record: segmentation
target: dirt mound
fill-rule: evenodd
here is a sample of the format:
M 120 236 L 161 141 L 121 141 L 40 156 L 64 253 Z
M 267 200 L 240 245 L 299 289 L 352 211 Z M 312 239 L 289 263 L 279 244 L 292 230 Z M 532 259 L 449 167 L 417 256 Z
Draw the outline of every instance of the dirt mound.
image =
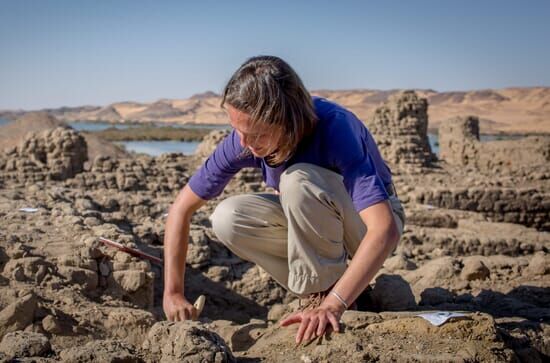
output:
M 5 152 L 16 147 L 31 133 L 39 133 L 43 131 L 61 127 L 64 128 L 70 128 L 66 123 L 58 120 L 53 116 L 46 112 L 33 112 L 25 114 L 15 121 L 0 127 L 0 152 Z M 118 157 L 123 157 L 128 155 L 124 149 L 110 142 L 101 139 L 92 134 L 84 133 L 82 135 L 86 142 L 88 159 L 93 160 L 96 156 L 100 155 Z
M 128 157 L 128 152 L 124 148 L 120 146 L 89 133 L 84 133 L 82 134 L 86 141 L 88 152 L 88 160 L 93 160 L 99 156 L 112 157 L 121 158 Z
M 0 126 L 0 150 L 5 150 L 16 147 L 25 137 L 28 133 L 32 132 L 34 133 L 59 127 L 66 127 L 68 126 L 46 112 L 33 112 L 31 113 L 27 113 L 13 122 Z
M 464 319 L 455 320 L 440 327 L 433 326 L 425 320 L 410 313 L 397 314 L 393 313 L 378 314 L 355 312 L 346 312 L 342 318 L 343 332 L 331 334 L 325 337 L 316 339 L 302 347 L 296 348 L 294 338 L 297 328 L 281 329 L 274 326 L 265 330 L 247 352 L 247 357 L 261 357 L 271 362 L 283 361 L 288 362 L 342 361 L 418 362 L 431 361 L 513 361 L 515 355 L 513 351 L 505 346 L 499 336 L 493 318 L 484 314 L 470 314 Z
M 161 362 L 234 362 L 235 360 L 230 350 L 223 339 L 215 333 L 205 328 L 201 323 L 187 321 L 186 322 L 176 323 L 161 322 L 154 325 L 149 332 L 147 337 L 142 346 L 144 350 L 148 351 L 151 360 Z

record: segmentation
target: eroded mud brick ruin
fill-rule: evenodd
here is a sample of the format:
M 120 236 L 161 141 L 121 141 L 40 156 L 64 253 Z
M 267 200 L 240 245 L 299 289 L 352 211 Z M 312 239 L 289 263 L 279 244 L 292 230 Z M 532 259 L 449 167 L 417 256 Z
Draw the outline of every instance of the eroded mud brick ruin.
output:
M 43 120 L 50 128 L 33 133 L 4 138 L 0 159 L 0 361 L 28 358 L 38 362 L 231 362 L 238 359 L 274 362 L 361 361 L 543 361 L 550 356 L 550 220 L 550 137 L 539 136 L 507 141 L 480 142 L 478 118 L 467 115 L 444 122 L 439 129 L 439 159 L 428 143 L 428 102 L 410 90 L 390 98 L 366 123 L 392 169 L 397 192 L 404 204 L 408 220 L 401 242 L 372 283 L 371 312 L 348 311 L 342 316 L 343 333 L 330 335 L 305 346 L 294 347 L 295 328 L 280 329 L 276 321 L 297 307 L 298 302 L 259 268 L 235 256 L 214 237 L 208 217 L 218 201 L 232 194 L 266 190 L 256 170 L 242 170 L 220 197 L 197 212 L 192 221 L 186 273 L 186 296 L 192 301 L 202 294 L 208 296 L 201 321 L 166 323 L 162 310 L 162 267 L 101 244 L 97 238 L 105 237 L 162 259 L 165 215 L 175 196 L 204 159 L 227 133 L 215 130 L 205 138 L 196 155 L 168 154 L 157 157 L 124 154 L 51 119 Z M 469 311 L 466 319 L 454 319 L 437 328 L 416 315 L 427 310 Z M 48 115 L 18 121 L 22 130 Z M 30 213 L 20 208 L 35 208 Z

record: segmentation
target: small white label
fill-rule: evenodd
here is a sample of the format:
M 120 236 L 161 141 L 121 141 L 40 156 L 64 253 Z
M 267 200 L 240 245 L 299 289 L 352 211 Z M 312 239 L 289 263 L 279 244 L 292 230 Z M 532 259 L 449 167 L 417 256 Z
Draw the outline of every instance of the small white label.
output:
M 428 321 L 433 325 L 438 326 L 440 326 L 452 318 L 463 317 L 467 316 L 466 314 L 457 312 L 441 311 L 437 311 L 437 312 L 418 314 L 417 316 L 421 317 Z

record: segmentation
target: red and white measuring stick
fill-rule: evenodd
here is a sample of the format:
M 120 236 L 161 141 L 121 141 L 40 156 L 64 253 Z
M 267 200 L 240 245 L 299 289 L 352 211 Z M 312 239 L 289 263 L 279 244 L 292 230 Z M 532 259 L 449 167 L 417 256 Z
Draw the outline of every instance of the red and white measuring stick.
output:
M 146 253 L 139 250 L 122 245 L 122 244 L 103 237 L 99 237 L 99 241 L 108 246 L 110 246 L 119 250 L 127 253 L 133 256 L 140 258 L 147 259 L 161 266 L 162 266 L 162 259 L 159 258 Z

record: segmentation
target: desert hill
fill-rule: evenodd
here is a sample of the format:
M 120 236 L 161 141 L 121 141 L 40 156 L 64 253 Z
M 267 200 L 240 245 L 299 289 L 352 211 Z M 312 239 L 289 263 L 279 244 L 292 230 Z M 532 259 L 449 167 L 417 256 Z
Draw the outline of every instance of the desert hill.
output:
M 531 87 L 529 88 L 513 88 L 444 92 L 427 89 L 415 90 L 419 96 L 424 97 L 428 100 L 429 129 L 436 130 L 442 121 L 458 116 L 474 115 L 480 118 L 481 133 L 550 133 L 550 87 Z M 219 95 L 209 91 L 184 99 L 162 99 L 151 103 L 119 102 L 101 107 L 95 106 L 67 107 L 43 110 L 63 121 L 69 121 L 146 122 L 201 123 L 217 124 L 228 122 L 225 113 L 219 106 L 221 99 Z M 358 90 L 322 90 L 312 91 L 312 94 L 329 98 L 349 108 L 362 119 L 368 122 L 375 109 L 401 90 L 380 90 L 360 89 Z M 0 117 L 14 118 L 21 116 L 25 111 L 0 111 Z

